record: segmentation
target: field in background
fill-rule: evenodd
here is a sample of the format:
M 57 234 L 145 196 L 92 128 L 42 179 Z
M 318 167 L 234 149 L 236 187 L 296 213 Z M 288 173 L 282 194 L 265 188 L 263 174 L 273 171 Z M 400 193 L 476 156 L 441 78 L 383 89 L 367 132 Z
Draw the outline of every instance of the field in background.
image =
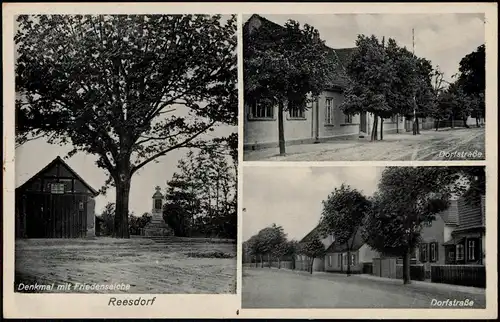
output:
M 128 293 L 171 294 L 212 294 L 236 292 L 236 244 L 228 240 L 173 238 L 154 241 L 149 239 L 134 238 L 130 239 L 117 239 L 102 237 L 93 239 L 36 239 L 16 240 L 15 259 L 15 292 L 19 283 L 30 284 L 36 283 L 41 284 L 87 283 L 108 284 L 121 283 L 130 284 L 130 291 L 86 291 L 90 293 Z

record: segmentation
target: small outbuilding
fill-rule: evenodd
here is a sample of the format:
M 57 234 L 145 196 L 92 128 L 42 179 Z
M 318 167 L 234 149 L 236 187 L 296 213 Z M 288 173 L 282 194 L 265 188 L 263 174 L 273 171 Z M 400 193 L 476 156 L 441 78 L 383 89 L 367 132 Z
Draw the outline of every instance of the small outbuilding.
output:
M 78 238 L 95 236 L 95 198 L 99 193 L 88 184 L 58 156 L 44 168 L 16 189 L 15 193 L 16 225 L 16 238 Z

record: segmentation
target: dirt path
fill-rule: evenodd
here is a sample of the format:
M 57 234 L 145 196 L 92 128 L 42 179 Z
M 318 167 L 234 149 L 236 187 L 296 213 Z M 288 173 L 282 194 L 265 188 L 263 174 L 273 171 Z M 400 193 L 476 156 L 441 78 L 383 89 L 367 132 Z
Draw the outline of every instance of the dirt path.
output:
M 105 238 L 94 241 L 78 240 L 21 240 L 16 242 L 16 282 L 32 283 L 36 282 L 46 284 L 54 283 L 58 285 L 67 283 L 110 284 L 130 284 L 130 289 L 111 292 L 107 291 L 87 291 L 91 293 L 160 293 L 191 294 L 234 293 L 236 276 L 236 244 L 196 243 L 181 242 L 165 244 L 153 242 L 149 240 L 132 240 L 116 242 L 112 239 Z M 189 253 L 213 253 L 222 252 L 234 257 L 230 258 L 193 258 Z M 72 289 L 63 292 L 76 292 Z M 102 240 L 109 240 L 108 244 Z
M 410 133 L 390 134 L 385 135 L 383 141 L 370 142 L 366 139 L 339 140 L 316 144 L 308 144 L 287 146 L 287 156 L 277 156 L 277 149 L 266 149 L 254 151 L 244 151 L 244 161 L 375 161 L 390 161 L 433 160 L 485 160 L 485 133 L 484 128 L 471 128 L 469 129 L 455 129 L 435 131 L 434 130 L 422 131 L 420 135 L 415 136 Z

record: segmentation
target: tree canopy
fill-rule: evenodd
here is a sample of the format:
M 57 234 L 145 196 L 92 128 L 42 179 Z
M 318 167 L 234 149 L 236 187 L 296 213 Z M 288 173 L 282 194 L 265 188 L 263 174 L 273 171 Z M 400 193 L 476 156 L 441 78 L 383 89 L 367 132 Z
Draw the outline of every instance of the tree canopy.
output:
M 278 128 L 280 144 L 280 154 L 285 154 L 285 142 L 283 124 L 283 111 L 290 110 L 297 110 L 304 111 L 307 107 L 307 102 L 324 90 L 329 78 L 333 72 L 335 63 L 328 55 L 328 51 L 317 29 L 307 24 L 301 26 L 297 21 L 289 20 L 284 27 L 263 25 L 257 30 L 251 31 L 245 27 L 244 34 L 243 50 L 244 62 L 244 97 L 246 104 L 251 105 L 259 103 L 265 105 L 278 106 Z
M 220 124 L 237 125 L 236 15 L 225 21 L 218 15 L 22 15 L 17 18 L 19 26 L 15 39 L 18 55 L 16 66 L 16 90 L 21 96 L 16 102 L 16 140 L 21 143 L 33 136 L 45 135 L 51 144 L 71 144 L 74 148 L 69 155 L 80 151 L 98 156 L 97 165 L 109 174 L 105 187 L 116 186 L 115 237 L 128 237 L 128 198 L 132 176 L 149 163 L 173 150 L 186 147 L 202 147 L 207 145 L 201 139 L 203 134 Z
M 423 226 L 435 220 L 435 215 L 448 208 L 450 199 L 459 176 L 455 169 L 444 167 L 388 167 L 383 171 L 377 191 L 372 199 L 372 207 L 371 211 L 364 221 L 363 236 L 369 246 L 383 254 L 400 257 L 404 257 L 403 268 L 403 278 L 405 283 L 409 283 L 409 260 L 410 252 L 420 243 L 420 234 Z
M 335 188 L 334 190 L 323 203 L 323 209 L 320 221 L 320 226 L 322 231 L 327 234 L 332 234 L 335 238 L 335 242 L 341 245 L 346 243 L 348 251 L 348 256 L 350 259 L 350 253 L 352 249 L 354 241 L 354 237 L 361 228 L 364 217 L 368 214 L 371 205 L 369 200 L 359 191 L 350 187 L 349 185 L 342 184 L 339 188 Z M 350 260 L 348 264 L 347 274 L 350 274 Z

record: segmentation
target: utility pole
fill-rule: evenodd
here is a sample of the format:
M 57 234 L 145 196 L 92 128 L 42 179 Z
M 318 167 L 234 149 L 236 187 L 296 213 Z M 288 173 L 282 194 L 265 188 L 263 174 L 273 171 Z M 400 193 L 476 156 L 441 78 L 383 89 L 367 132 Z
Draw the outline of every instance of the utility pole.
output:
M 416 120 L 416 84 L 414 84 L 413 93 L 413 135 L 415 135 L 419 132 L 418 131 Z M 412 28 L 412 29 L 412 52 L 414 55 L 415 51 L 414 30 L 414 28 Z M 416 73 L 416 70 L 414 70 L 414 77 Z

